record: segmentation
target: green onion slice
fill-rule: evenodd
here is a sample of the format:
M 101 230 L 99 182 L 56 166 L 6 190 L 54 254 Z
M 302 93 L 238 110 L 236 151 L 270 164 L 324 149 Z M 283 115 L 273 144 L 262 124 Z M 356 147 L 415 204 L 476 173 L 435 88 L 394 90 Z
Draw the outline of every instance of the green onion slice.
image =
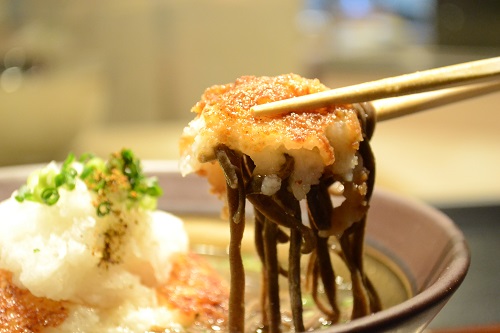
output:
M 115 203 L 119 204 L 124 203 L 127 208 L 138 207 L 145 209 L 156 209 L 157 200 L 163 193 L 156 179 L 152 177 L 148 177 L 143 173 L 140 161 L 130 149 L 123 149 L 119 152 L 111 155 L 107 162 L 89 153 L 81 155 L 78 159 L 71 152 L 62 164 L 59 173 L 52 168 L 43 168 L 29 178 L 27 184 L 21 186 L 15 195 L 15 199 L 19 202 L 27 200 L 43 203 L 51 206 L 57 203 L 60 197 L 59 190 L 63 188 L 70 191 L 75 188 L 78 179 L 84 181 L 88 189 L 97 194 L 96 209 L 98 216 L 104 216 L 108 214 Z M 82 170 L 79 174 L 77 170 Z
M 58 201 L 60 196 L 56 188 L 48 188 L 44 189 L 41 195 L 41 198 L 44 203 L 50 206 L 54 205 Z

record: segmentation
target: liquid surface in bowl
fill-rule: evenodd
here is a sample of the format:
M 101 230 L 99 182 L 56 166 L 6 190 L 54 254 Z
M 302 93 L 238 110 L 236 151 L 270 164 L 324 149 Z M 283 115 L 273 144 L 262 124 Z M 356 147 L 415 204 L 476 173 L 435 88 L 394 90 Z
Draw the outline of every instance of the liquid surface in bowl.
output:
M 230 272 L 227 253 L 229 238 L 229 229 L 226 221 L 216 217 L 200 216 L 182 216 L 189 235 L 192 249 L 196 252 L 205 256 L 221 275 L 229 280 Z M 389 257 L 373 247 L 366 245 L 365 264 L 366 272 L 379 292 L 384 309 L 394 306 L 410 298 L 412 294 L 409 281 L 401 269 Z M 261 265 L 253 244 L 253 224 L 249 220 L 246 226 L 242 249 L 246 275 L 246 332 L 263 332 L 261 322 L 260 295 Z M 338 296 L 338 302 L 341 313 L 340 323 L 349 322 L 353 301 L 349 273 L 341 259 L 336 256 L 332 256 L 333 264 L 337 274 L 336 283 Z M 331 326 L 331 322 L 327 321 L 310 296 L 305 291 L 303 296 L 304 320 L 308 329 L 321 329 Z M 280 280 L 280 287 L 283 291 L 281 308 L 284 330 L 291 320 L 291 316 L 287 300 L 287 279 L 283 277 Z M 284 256 L 282 262 L 286 262 L 287 250 L 285 244 L 280 251 L 280 256 Z M 304 256 L 303 268 L 307 266 L 307 256 Z M 214 331 L 220 332 L 220 327 L 214 327 Z M 335 251 L 335 244 L 332 244 L 332 251 Z M 193 328 L 190 332 L 200 332 Z

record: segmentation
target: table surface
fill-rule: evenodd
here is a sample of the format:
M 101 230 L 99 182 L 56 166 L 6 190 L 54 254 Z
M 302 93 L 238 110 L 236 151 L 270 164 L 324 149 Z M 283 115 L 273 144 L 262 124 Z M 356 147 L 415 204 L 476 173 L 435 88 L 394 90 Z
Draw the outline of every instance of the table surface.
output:
M 500 205 L 490 205 L 487 206 L 444 208 L 440 209 L 449 216 L 463 232 L 468 242 L 471 252 L 471 266 L 463 283 L 447 304 L 430 325 L 429 328 L 447 328 L 470 327 L 497 324 L 496 331 L 477 331 L 481 332 L 500 332 L 500 238 Z

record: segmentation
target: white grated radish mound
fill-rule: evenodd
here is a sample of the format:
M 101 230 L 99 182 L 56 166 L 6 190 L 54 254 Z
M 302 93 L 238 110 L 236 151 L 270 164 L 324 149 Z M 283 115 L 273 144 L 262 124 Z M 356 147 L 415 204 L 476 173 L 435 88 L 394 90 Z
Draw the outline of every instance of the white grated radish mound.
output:
M 188 251 L 188 238 L 181 220 L 173 215 L 160 211 L 149 211 L 140 208 L 124 209 L 122 216 L 128 221 L 126 231 L 120 251 L 120 264 L 100 265 L 103 243 L 103 234 L 114 221 L 112 216 L 98 217 L 95 208 L 92 204 L 94 194 L 88 190 L 86 184 L 78 179 L 74 190 L 70 191 L 61 188 L 59 201 L 52 206 L 30 201 L 18 202 L 13 196 L 0 204 L 0 269 L 12 272 L 14 283 L 20 287 L 28 289 L 33 295 L 59 301 L 69 301 L 70 315 L 63 324 L 56 328 L 51 328 L 46 332 L 145 332 L 153 326 L 171 327 L 175 316 L 164 307 L 158 306 L 154 287 L 160 282 L 166 280 L 170 271 L 170 259 L 173 254 Z M 49 168 L 56 168 L 53 163 Z

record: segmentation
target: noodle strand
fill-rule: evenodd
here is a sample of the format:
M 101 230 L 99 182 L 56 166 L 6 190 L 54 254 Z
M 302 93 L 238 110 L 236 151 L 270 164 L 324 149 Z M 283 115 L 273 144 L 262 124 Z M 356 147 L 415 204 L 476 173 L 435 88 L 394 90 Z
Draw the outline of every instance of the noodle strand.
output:
M 244 293 L 245 289 L 245 274 L 243 262 L 241 254 L 241 243 L 243 236 L 245 225 L 245 195 L 241 171 L 241 167 L 238 162 L 233 153 L 224 146 L 220 146 L 216 151 L 217 158 L 226 176 L 227 188 L 227 196 L 230 220 L 230 234 L 229 257 L 229 263 L 231 272 L 230 283 L 229 315 L 228 326 L 230 332 L 243 332 L 245 325 L 245 297 Z M 236 180 L 241 185 L 234 188 L 231 183 Z M 235 166 L 234 162 L 238 163 Z
M 365 140 L 360 143 L 358 154 L 358 166 L 354 169 L 353 180 L 344 184 L 345 203 L 334 209 L 328 188 L 336 181 L 336 176 L 326 169 L 318 184 L 313 184 L 306 197 L 309 226 L 303 224 L 300 203 L 290 191 L 287 185 L 294 168 L 294 158 L 285 154 L 286 159 L 276 176 L 281 179 L 281 186 L 277 192 L 271 195 L 264 194 L 262 188 L 266 175 L 254 175 L 255 164 L 249 156 L 236 152 L 223 145 L 219 145 L 214 152 L 224 174 L 226 182 L 231 238 L 229 248 L 229 259 L 231 274 L 231 287 L 229 305 L 229 332 L 243 332 L 245 325 L 245 308 L 244 304 L 245 276 L 241 253 L 241 243 L 245 226 L 245 203 L 247 199 L 253 204 L 255 215 L 255 248 L 263 266 L 261 296 L 259 301 L 262 313 L 262 329 L 269 333 L 279 333 L 282 329 L 282 319 L 279 280 L 280 274 L 288 279 L 288 293 L 290 300 L 291 319 L 295 333 L 305 331 L 310 324 L 304 324 L 302 296 L 302 274 L 301 259 L 303 254 L 310 254 L 309 263 L 305 271 L 306 275 L 305 285 L 311 285 L 311 295 L 319 310 L 333 323 L 339 322 L 340 312 L 337 302 L 336 277 L 330 254 L 329 233 L 336 228 L 344 231 L 338 238 L 341 250 L 340 256 L 344 260 L 351 275 L 353 299 L 352 319 L 372 313 L 381 309 L 380 300 L 371 282 L 364 272 L 363 263 L 363 251 L 366 211 L 374 183 L 375 162 L 368 141 L 373 131 L 372 115 L 361 106 L 357 106 L 358 117 L 362 126 Z M 278 256 L 278 244 L 289 242 L 288 269 L 281 266 Z M 362 214 L 359 220 L 351 221 L 350 210 L 357 206 Z M 320 297 L 320 286 L 324 287 L 324 298 Z M 334 229 L 332 223 L 339 223 Z M 361 189 L 366 187 L 366 193 Z
M 270 333 L 276 333 L 281 332 L 281 318 L 279 290 L 279 269 L 277 247 L 278 226 L 265 219 L 263 231 L 265 260 L 264 261 L 264 269 L 266 281 L 268 299 L 266 311 L 267 311 L 268 319 L 267 326 Z

